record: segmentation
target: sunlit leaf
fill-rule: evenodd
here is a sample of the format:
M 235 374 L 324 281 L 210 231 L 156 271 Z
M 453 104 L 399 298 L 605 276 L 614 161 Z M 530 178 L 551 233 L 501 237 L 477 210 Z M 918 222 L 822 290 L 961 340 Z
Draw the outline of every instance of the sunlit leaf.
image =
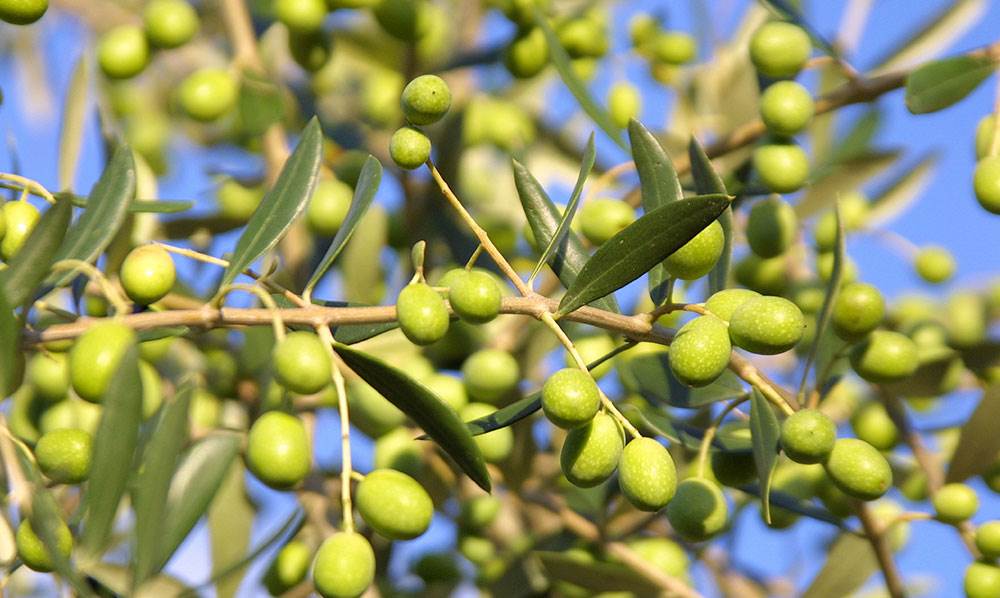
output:
M 771 484 L 778 454 L 778 444 L 780 433 L 780 425 L 769 403 L 757 389 L 753 389 L 751 394 L 750 425 L 754 461 L 756 466 L 761 490 L 764 518 L 767 523 L 771 523 L 770 500 Z
M 931 62 L 918 68 L 907 77 L 905 103 L 910 112 L 914 114 L 923 114 L 938 111 L 957 103 L 973 91 L 997 69 L 996 59 L 989 57 L 963 55 Z
M 90 67 L 88 57 L 84 54 L 78 60 L 72 74 L 64 103 L 60 133 L 58 179 L 60 189 L 72 189 L 78 168 L 89 101 Z
M 914 33 L 906 32 L 902 37 L 902 42 L 892 48 L 882 57 L 875 61 L 876 66 L 872 72 L 876 74 L 911 68 L 921 61 L 935 56 L 948 49 L 951 45 L 964 36 L 969 29 L 978 23 L 988 6 L 987 0 L 957 0 L 943 4 L 941 10 L 929 16 L 920 29 Z

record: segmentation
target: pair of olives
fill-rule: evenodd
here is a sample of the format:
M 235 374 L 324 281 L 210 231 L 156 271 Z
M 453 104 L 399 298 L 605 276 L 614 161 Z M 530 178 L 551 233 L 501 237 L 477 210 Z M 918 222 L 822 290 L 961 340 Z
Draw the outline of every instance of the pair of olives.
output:
M 199 18 L 193 7 L 184 0 L 153 0 L 146 7 L 143 13 L 143 25 L 119 25 L 104 33 L 98 41 L 97 54 L 99 66 L 106 76 L 112 79 L 128 79 L 134 77 L 143 71 L 149 63 L 152 48 L 171 49 L 185 44 L 196 35 L 200 27 Z
M 450 316 L 443 297 L 431 286 L 422 282 L 415 282 L 404 287 L 397 299 L 397 315 L 400 327 L 409 340 L 419 345 L 429 345 L 441 340 L 448 331 Z M 447 273 L 439 283 L 448 289 L 448 302 L 456 314 L 464 321 L 475 324 L 481 324 L 493 320 L 499 313 L 502 299 L 500 287 L 492 275 L 476 270 L 455 269 Z
M 401 97 L 401 104 L 404 115 L 410 124 L 399 129 L 392 135 L 389 146 L 390 156 L 397 165 L 404 169 L 411 170 L 418 168 L 430 159 L 431 144 L 430 139 L 417 127 L 432 124 L 440 120 L 449 110 L 451 103 L 451 91 L 443 79 L 434 75 L 422 75 L 412 80 L 404 87 Z

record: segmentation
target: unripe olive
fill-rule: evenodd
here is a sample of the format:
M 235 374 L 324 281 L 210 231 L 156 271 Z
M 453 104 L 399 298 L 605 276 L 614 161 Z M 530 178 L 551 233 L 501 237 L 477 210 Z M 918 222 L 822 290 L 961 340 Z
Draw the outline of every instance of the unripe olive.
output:
M 757 147 L 754 151 L 752 157 L 754 167 L 758 174 L 762 183 L 771 191 L 777 193 L 790 193 L 799 190 L 807 181 L 809 174 L 809 160 L 804 150 L 794 143 L 772 143 Z
M 775 21 L 771 21 L 757 28 L 750 41 L 750 57 L 756 69 L 763 74 L 773 78 L 784 78 L 793 77 L 803 68 L 811 53 L 811 42 L 807 33 L 801 28 L 791 23 Z
M 515 23 L 523 27 L 534 23 L 535 11 L 540 10 L 545 13 L 550 4 L 550 0 L 504 0 L 500 5 L 501 9 L 507 17 Z
M 598 412 L 601 402 L 600 391 L 596 383 L 589 373 L 580 369 L 566 368 L 558 371 L 548 378 L 542 389 L 541 404 L 546 417 L 554 424 L 562 428 L 571 429 L 589 423 Z
M 443 299 L 434 289 L 425 283 L 411 283 L 402 289 L 397 300 L 397 316 L 401 330 L 411 342 L 420 345 L 429 345 L 439 340 L 444 336 L 448 329 L 450 318 L 447 308 Z
M 500 310 L 502 298 L 500 288 L 492 275 L 482 271 L 460 269 L 449 282 L 449 302 L 453 310 L 462 320 L 476 324 L 486 323 L 496 318 Z
M 335 235 L 343 223 L 350 208 L 353 197 L 354 191 L 350 186 L 336 179 L 323 179 L 317 184 L 306 211 L 306 222 L 312 232 L 319 235 L 330 236 Z
M 54 565 L 52 556 L 41 539 L 37 535 L 28 520 L 24 518 L 18 527 L 15 537 L 15 541 L 19 558 L 23 561 L 26 566 L 35 571 L 44 573 L 53 571 Z M 73 540 L 70 530 L 61 519 L 56 526 L 56 541 L 57 549 L 64 559 L 69 559 L 73 544 Z
M 729 331 L 733 344 L 753 353 L 771 355 L 784 352 L 794 347 L 802 338 L 805 320 L 801 310 L 792 302 L 781 297 L 762 296 L 745 301 L 733 314 L 730 320 Z
M 650 50 L 655 60 L 671 65 L 682 65 L 692 61 L 697 55 L 697 46 L 695 40 L 690 34 L 680 31 L 664 31 L 657 34 L 650 42 Z
M 864 441 L 853 438 L 837 439 L 824 467 L 828 475 L 841 491 L 853 497 L 868 501 L 881 497 L 892 486 L 892 471 L 888 463 L 879 451 Z
M 452 375 L 435 373 L 422 383 L 430 390 L 444 403 L 450 407 L 454 411 L 458 412 L 469 402 L 468 395 L 464 384 L 462 380 Z
M 390 156 L 399 167 L 409 170 L 417 169 L 430 158 L 431 142 L 421 131 L 413 127 L 406 126 L 399 129 L 393 134 L 390 140 Z
M 204 351 L 205 365 L 205 377 L 209 390 L 219 396 L 227 397 L 235 395 L 239 367 L 234 356 L 229 350 L 220 348 L 209 348 Z
M 972 562 L 965 571 L 963 586 L 966 598 L 994 598 L 1000 594 L 1000 567 L 988 562 Z
M 301 394 L 315 394 L 328 385 L 332 378 L 332 367 L 329 353 L 317 335 L 307 331 L 296 331 L 289 334 L 275 346 L 273 353 L 274 373 L 278 382 L 291 391 Z
M 658 19 L 651 14 L 643 12 L 633 16 L 629 23 L 629 38 L 633 47 L 643 53 L 644 53 L 650 43 L 661 30 L 660 23 Z
M 375 469 L 392 469 L 416 476 L 420 474 L 423 466 L 422 452 L 420 444 L 414 437 L 413 431 L 403 425 L 384 434 L 376 439 L 373 454 L 373 461 Z
M 377 438 L 402 425 L 406 419 L 405 414 L 368 384 L 361 382 L 350 384 L 348 391 L 348 398 L 352 424 L 356 425 L 366 434 L 373 438 Z
M 410 81 L 403 90 L 401 97 L 401 104 L 406 120 L 415 125 L 427 125 L 439 121 L 449 110 L 451 103 L 451 92 L 444 80 L 435 75 L 422 75 Z
M 747 239 L 751 249 L 755 254 L 763 258 L 772 258 L 783 254 L 794 240 L 797 233 L 798 221 L 793 208 L 779 196 L 773 196 L 756 203 L 751 209 L 747 220 L 746 231 Z
M 168 294 L 176 281 L 176 270 L 171 256 L 162 246 L 151 244 L 134 248 L 126 257 L 121 265 L 120 276 L 123 289 L 131 300 L 140 305 L 149 305 L 159 300 Z
M 620 128 L 626 128 L 631 119 L 637 119 L 641 113 L 642 99 L 640 94 L 636 87 L 625 81 L 620 81 L 610 87 L 607 99 L 609 113 L 614 124 Z
M 836 426 L 830 418 L 818 410 L 812 409 L 804 409 L 794 413 L 783 422 L 780 435 L 781 445 L 786 455 L 792 460 L 798 463 L 807 464 L 819 463 L 825 460 L 832 450 L 836 437 Z
M 714 221 L 701 231 L 697 235 L 676 251 L 665 259 L 663 263 L 668 273 L 677 278 L 688 280 L 693 280 L 708 274 L 717 262 L 723 251 L 725 242 L 725 235 L 721 225 L 718 221 Z
M 957 524 L 972 518 L 979 509 L 979 500 L 975 490 L 965 484 L 959 483 L 949 483 L 941 487 L 931 500 L 938 520 L 946 523 Z
M 857 374 L 869 382 L 886 383 L 904 380 L 914 373 L 919 363 L 919 356 L 915 343 L 903 334 L 884 330 L 875 330 L 863 341 L 854 347 L 850 354 L 850 364 Z
M 690 386 L 698 387 L 707 385 L 717 379 L 728 366 L 732 348 L 728 329 L 723 321 L 713 316 L 701 316 L 692 320 L 680 328 L 669 347 L 669 359 L 671 370 L 680 381 Z
M 103 34 L 97 44 L 97 54 L 99 66 L 106 76 L 112 79 L 126 79 L 136 76 L 145 68 L 149 61 L 149 48 L 146 36 L 142 28 L 132 25 L 119 25 Z
M 517 362 L 511 354 L 501 350 L 493 349 L 484 349 L 474 353 L 466 359 L 462 366 L 463 378 L 470 397 L 474 400 L 489 403 L 497 403 L 514 390 L 520 380 L 520 369 Z
M 824 476 L 816 486 L 816 495 L 825 507 L 833 514 L 839 517 L 849 517 L 853 512 L 852 499 L 846 494 L 838 488 L 828 476 Z
M 487 538 L 470 534 L 462 534 L 458 541 L 458 550 L 460 554 L 473 564 L 482 567 L 490 561 L 495 558 L 496 552 L 495 546 L 491 540 Z
M 190 75 L 181 82 L 178 91 L 178 98 L 180 105 L 187 115 L 196 120 L 206 122 L 216 120 L 233 109 L 236 104 L 238 93 L 238 86 L 232 75 L 225 70 L 216 68 L 203 68 Z
M 6 223 L 5 232 L 0 243 L 0 258 L 9 261 L 14 257 L 32 232 L 40 217 L 39 211 L 31 204 L 25 201 L 12 201 L 3 204 L 2 209 Z
M 601 245 L 636 220 L 635 210 L 624 201 L 610 198 L 597 198 L 584 204 L 580 211 L 579 218 L 580 230 L 589 241 L 595 245 Z
M 228 178 L 222 182 L 217 191 L 216 199 L 219 207 L 219 212 L 222 217 L 242 222 L 247 221 L 259 205 L 264 195 L 263 187 L 245 187 L 235 180 Z
M 961 348 L 973 346 L 985 340 L 988 327 L 986 303 L 979 294 L 969 291 L 959 291 L 951 295 L 948 299 L 945 306 L 945 324 L 948 335 L 948 341 L 950 345 Z
M 821 281 L 825 282 L 829 282 L 833 274 L 835 258 L 834 251 L 816 254 L 816 271 Z M 849 256 L 845 255 L 841 267 L 841 283 L 846 284 L 856 281 L 858 277 L 858 272 L 857 267 L 853 260 Z
M 370 543 L 364 536 L 353 532 L 336 532 L 323 541 L 313 560 L 313 583 L 316 590 L 323 598 L 356 598 L 365 592 L 374 580 L 375 570 L 375 555 Z
M 549 51 L 547 39 L 543 31 L 537 27 L 520 31 L 505 49 L 503 59 L 507 70 L 516 78 L 525 79 L 533 77 L 541 72 L 549 62 Z
M 192 39 L 197 33 L 200 25 L 198 16 L 193 7 L 184 0 L 152 0 L 143 11 L 143 19 L 146 36 L 153 46 L 166 49 L 179 47 Z
M 760 297 L 761 295 L 755 291 L 747 289 L 734 288 L 719 291 L 710 296 L 704 305 L 705 309 L 718 319 L 728 322 L 731 318 L 736 309 L 749 299 Z
M 432 500 L 425 490 L 416 480 L 404 473 L 391 469 L 380 469 L 370 472 L 358 485 L 355 492 L 355 503 L 361 516 L 370 527 L 386 538 L 399 540 L 412 539 L 424 533 L 429 526 L 434 509 Z
M 800 132 L 808 125 L 814 114 L 815 109 L 814 102 L 810 93 L 805 87 L 795 81 L 779 81 L 769 86 L 761 96 L 760 105 L 761 118 L 772 134 L 787 136 L 791 136 Z
M 16 25 L 27 25 L 36 22 L 44 15 L 48 8 L 48 0 L 7 0 L 0 3 L 0 20 Z
M 507 459 L 513 448 L 514 437 L 512 431 L 508 426 L 487 433 L 474 436 L 474 439 L 484 458 L 489 463 L 498 463 Z M 466 422 L 472 421 L 495 412 L 495 407 L 487 404 L 474 402 L 467 405 L 460 412 L 461 419 Z
M 382 0 L 373 7 L 373 13 L 378 23 L 382 29 L 394 37 L 403 41 L 410 42 L 416 41 L 425 34 L 429 23 L 426 15 L 427 7 L 425 0 Z
M 560 44 L 571 58 L 593 58 L 600 57 L 607 53 L 608 47 L 608 36 L 602 24 L 597 20 L 589 16 L 584 16 L 568 20 L 560 25 L 557 30 L 557 36 Z
M 87 479 L 90 473 L 92 449 L 92 440 L 90 434 L 81 430 L 64 429 L 53 431 L 45 434 L 41 437 L 35 447 L 35 457 L 42 472 L 50 479 L 58 483 L 67 484 L 77 484 Z
M 955 259 L 948 249 L 938 246 L 927 246 L 920 249 L 915 258 L 914 263 L 915 270 L 922 279 L 933 284 L 938 284 L 949 280 L 954 274 L 956 267 Z
M 996 122 L 996 118 L 994 114 L 989 114 L 981 118 L 977 125 L 975 135 L 975 156 L 977 160 L 981 160 L 989 154 L 995 130 Z
M 882 403 L 874 401 L 869 401 L 860 407 L 851 418 L 851 426 L 856 437 L 870 444 L 880 451 L 891 451 L 899 441 L 899 431 L 895 424 Z
M 138 342 L 135 334 L 129 327 L 117 322 L 107 321 L 93 325 L 77 339 L 69 353 L 69 362 L 70 380 L 73 388 L 80 397 L 92 402 L 99 402 L 107 390 L 111 380 L 118 368 L 123 356 L 130 346 Z
M 787 260 L 785 256 L 778 256 L 774 258 L 764 259 L 751 253 L 736 263 L 733 274 L 738 283 L 760 293 L 773 294 L 782 294 L 788 286 L 789 282 L 787 274 Z
M 783 494 L 801 501 L 808 501 L 815 493 L 815 484 L 808 466 L 791 463 L 783 463 L 776 468 L 772 476 L 771 491 Z M 771 503 L 770 508 L 770 522 L 768 526 L 774 529 L 786 529 L 798 521 L 799 514 Z M 762 502 L 760 508 L 761 519 L 767 523 Z
M 623 449 L 622 429 L 612 416 L 599 412 L 589 423 L 569 431 L 565 439 L 560 455 L 561 469 L 566 478 L 575 486 L 587 488 L 596 486 L 609 478 L 614 472 L 619 462 Z
M 66 355 L 62 353 L 38 353 L 31 358 L 27 365 L 26 376 L 27 382 L 31 385 L 36 397 L 51 402 L 57 402 L 66 398 L 70 386 L 68 360 Z
M 673 460 L 666 448 L 653 438 L 642 437 L 631 440 L 624 448 L 618 467 L 620 488 L 630 503 L 638 509 L 645 511 L 657 511 L 667 505 L 675 494 L 677 482 L 676 468 Z
M 163 393 L 162 382 L 159 374 L 152 365 L 144 361 L 139 362 L 140 377 L 142 385 L 142 414 L 144 419 L 148 419 L 158 411 L 163 401 Z
M 677 543 L 667 538 L 661 537 L 645 537 L 629 540 L 627 544 L 630 549 L 655 568 L 670 576 L 674 577 L 686 583 L 690 583 L 689 574 L 690 560 L 684 549 Z
M 697 542 L 709 539 L 723 530 L 727 523 L 728 515 L 728 505 L 720 487 L 711 481 L 701 478 L 689 478 L 679 483 L 674 497 L 667 506 L 667 517 L 674 530 L 688 540 Z
M 614 350 L 616 345 L 613 339 L 605 334 L 598 334 L 579 338 L 574 341 L 577 352 L 584 362 L 588 364 L 595 361 Z M 600 380 L 610 372 L 614 365 L 614 360 L 606 360 L 598 366 L 590 370 L 591 376 L 596 380 Z M 564 352 L 564 362 L 567 367 L 577 367 L 577 364 L 569 352 Z
M 973 185 L 974 191 L 981 206 L 988 211 L 994 214 L 1000 214 L 1000 156 L 993 156 L 984 158 L 978 162 L 974 172 Z
M 324 0 L 275 0 L 273 6 L 275 17 L 287 27 L 293 33 L 310 33 L 319 31 L 322 27 L 327 14 L 327 8 Z
M 460 508 L 459 523 L 464 530 L 474 532 L 481 532 L 491 525 L 496 519 L 501 508 L 501 501 L 494 496 L 487 495 L 474 497 L 462 503 Z
M 841 287 L 833 306 L 831 321 L 833 328 L 837 335 L 846 340 L 856 340 L 862 338 L 875 329 L 881 324 L 885 314 L 885 302 L 880 292 L 875 286 L 864 283 L 852 282 Z
M 280 549 L 264 574 L 263 581 L 265 587 L 272 596 L 280 596 L 303 581 L 307 575 L 313 557 L 312 551 L 306 543 L 298 540 L 292 540 Z
M 311 465 L 311 451 L 308 438 L 302 422 L 295 416 L 277 411 L 270 411 L 258 418 L 251 427 L 247 437 L 246 454 L 246 463 L 249 470 L 266 485 L 276 489 L 287 490 L 299 484 L 309 472 Z
M 1000 558 L 1000 521 L 996 520 L 991 520 L 980 525 L 976 528 L 975 539 L 975 544 L 984 557 L 990 559 Z

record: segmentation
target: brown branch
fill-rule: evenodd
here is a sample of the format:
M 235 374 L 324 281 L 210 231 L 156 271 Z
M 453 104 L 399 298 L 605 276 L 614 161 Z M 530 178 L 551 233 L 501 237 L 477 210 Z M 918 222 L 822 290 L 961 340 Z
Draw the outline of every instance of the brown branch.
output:
M 866 504 L 862 502 L 856 502 L 855 511 L 863 527 L 865 534 L 871 545 L 883 574 L 887 591 L 892 598 L 906 598 L 906 593 L 905 585 L 893 558 L 891 550 L 882 528 Z

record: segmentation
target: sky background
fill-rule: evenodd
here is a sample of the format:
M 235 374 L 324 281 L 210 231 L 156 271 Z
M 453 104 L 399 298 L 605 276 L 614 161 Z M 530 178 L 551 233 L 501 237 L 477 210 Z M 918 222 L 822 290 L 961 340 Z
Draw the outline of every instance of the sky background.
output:
M 918 245 L 939 244 L 949 247 L 959 262 L 955 282 L 943 289 L 932 289 L 920 283 L 906 260 L 872 237 L 855 236 L 847 250 L 859 267 L 862 279 L 876 282 L 890 298 L 915 290 L 939 295 L 957 286 L 980 286 L 998 273 L 997 241 L 1000 237 L 1000 217 L 991 216 L 978 206 L 970 188 L 974 161 L 972 141 L 977 120 L 992 110 L 997 85 L 994 77 L 957 105 L 936 114 L 913 116 L 906 111 L 901 90 L 878 101 L 884 116 L 878 147 L 906 147 L 908 161 L 934 150 L 941 156 L 934 178 L 911 209 L 891 223 L 890 228 Z M 59 111 L 73 65 L 93 42 L 83 29 L 66 15 L 50 14 L 37 28 L 44 38 L 45 77 L 52 96 L 25 98 L 22 74 L 8 55 L 0 56 L 0 85 L 5 95 L 0 110 L 0 170 L 11 171 L 15 153 L 24 175 L 56 189 Z M 784 533 L 766 530 L 754 509 L 747 509 L 737 521 L 739 533 L 734 545 L 736 563 L 766 577 L 792 569 L 801 588 L 823 563 L 822 546 L 833 534 L 827 525 L 805 520 Z M 931 596 L 960 596 L 961 576 L 970 559 L 953 531 L 937 523 L 919 522 L 912 525 L 912 539 L 897 559 L 908 580 L 935 579 Z M 250 172 L 260 163 L 235 150 L 204 150 L 176 134 L 171 143 L 172 170 L 160 182 L 161 198 L 198 198 L 200 210 L 210 211 L 212 183 L 209 169 Z M 847 58 L 861 71 L 865 69 L 949 2 L 935 1 L 881 0 L 874 5 L 856 52 Z M 746 1 L 724 0 L 717 2 L 623 2 L 613 12 L 617 49 L 625 48 L 628 21 L 637 10 L 667 14 L 670 29 L 697 30 L 699 11 L 711 11 L 717 36 L 727 36 L 742 15 Z M 202 525 L 173 561 L 169 571 L 186 581 L 197 582 L 207 577 L 207 535 Z M 664 121 L 670 99 L 638 65 L 623 70 L 646 94 L 643 122 L 652 129 L 670 125 Z M 264 537 L 282 521 L 293 506 L 292 498 L 250 482 L 249 487 L 264 509 L 254 531 L 254 540 Z M 946 51 L 956 54 L 995 41 L 1000 21 L 1000 3 L 990 1 L 982 17 Z M 428 548 L 445 548 L 455 532 L 445 518 L 437 516 L 430 534 L 418 540 L 402 544 L 392 569 L 402 574 L 409 559 Z M 84 192 L 95 182 L 104 159 L 96 134 L 96 119 L 90 119 L 76 190 Z M 976 403 L 975 393 L 958 393 L 933 413 L 917 415 L 918 428 L 962 420 Z M 845 2 L 806 1 L 806 19 L 828 38 L 834 38 Z M 556 78 L 548 87 L 551 116 L 557 121 L 576 108 L 574 100 Z M 983 503 L 976 522 L 1000 516 L 1000 500 L 976 481 Z M 598 132 L 598 150 L 601 163 L 614 164 L 627 157 Z M 371 468 L 370 443 L 358 433 L 353 451 L 360 471 Z M 486 39 L 502 39 L 511 32 L 510 24 L 495 15 L 486 22 Z M 317 446 L 318 462 L 334 466 L 340 461 L 337 442 Z M 388 180 L 378 194 L 378 202 L 397 202 L 398 186 Z M 320 418 L 320 432 L 335 436 L 337 415 L 325 412 Z M 591 86 L 598 97 L 603 97 L 613 76 L 605 70 Z M 505 83 L 502 66 L 482 70 L 484 81 Z M 694 569 L 700 591 L 714 595 L 701 567 Z M 254 595 L 251 585 L 265 558 L 249 574 L 244 594 Z M 229 236 L 215 250 L 220 254 L 234 240 Z M 10 28 L 0 28 L 0 42 L 12 34 Z M 893 492 L 907 509 L 915 508 Z M 703 43 L 701 58 L 708 56 Z

